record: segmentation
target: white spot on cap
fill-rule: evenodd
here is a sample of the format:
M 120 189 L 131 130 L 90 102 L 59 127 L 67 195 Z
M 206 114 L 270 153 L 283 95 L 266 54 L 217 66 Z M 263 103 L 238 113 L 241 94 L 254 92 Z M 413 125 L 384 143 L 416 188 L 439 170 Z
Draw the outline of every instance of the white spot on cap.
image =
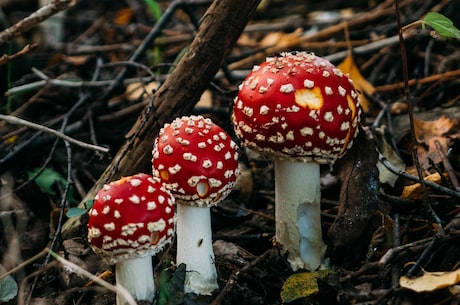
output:
M 232 170 L 227 170 L 226 172 L 225 170 L 224 177 L 228 179 L 231 178 L 234 173 L 234 171 Z
M 156 203 L 153 201 L 149 201 L 147 204 L 147 210 L 155 210 L 156 208 Z
M 245 106 L 243 110 L 243 113 L 249 117 L 252 117 L 253 115 L 253 109 L 251 107 Z
M 112 222 L 104 224 L 104 229 L 108 230 L 106 231 L 111 231 L 115 230 L 115 224 Z
M 102 211 L 102 215 L 103 214 L 107 215 L 108 214 L 110 210 L 110 206 L 106 205 L 106 207 L 105 205 Z
M 341 131 L 345 131 L 349 129 L 350 127 L 350 123 L 348 122 L 343 122 L 340 127 L 340 128 Z
M 117 204 L 119 204 L 123 203 L 124 199 L 120 198 L 118 198 L 113 201 Z
M 267 115 L 269 111 L 269 107 L 265 105 L 263 105 L 260 107 L 259 114 L 263 115 Z
M 222 140 L 226 140 L 227 138 L 227 134 L 224 132 L 219 132 L 219 136 Z
M 324 120 L 328 122 L 332 122 L 334 119 L 332 112 L 326 112 L 324 115 Z
M 164 154 L 169 155 L 173 153 L 173 149 L 170 145 L 166 145 L 163 149 Z
M 115 218 L 117 219 L 121 218 L 121 214 L 120 214 L 119 210 L 115 210 L 114 213 L 113 212 Z
M 327 86 L 326 85 L 325 90 L 326 95 L 332 95 L 333 93 L 333 91 L 331 87 Z
M 308 127 L 303 127 L 305 128 L 300 129 L 300 132 L 302 136 L 314 135 L 313 134 L 314 132 L 312 128 Z
M 340 105 L 338 105 L 337 108 L 337 112 L 339 115 L 343 113 L 343 107 Z
M 169 173 L 174 174 L 175 174 L 181 170 L 181 166 L 178 164 L 174 165 L 173 167 L 169 167 L 168 169 Z
M 345 90 L 342 86 L 338 86 L 338 89 L 339 95 L 344 96 L 346 95 L 346 88 Z
M 129 197 L 129 201 L 135 204 L 139 204 L 140 203 L 140 199 L 139 196 L 135 195 L 133 195 Z
M 330 76 L 330 72 L 326 70 L 324 72 L 323 70 L 322 76 L 326 78 Z
M 196 156 L 189 152 L 187 152 L 183 154 L 183 159 L 189 161 L 196 162 L 197 160 L 197 156 Z
M 142 182 L 140 179 L 130 179 L 130 184 L 135 187 L 139 186 Z
M 219 180 L 214 178 L 210 178 L 209 181 L 209 185 L 210 183 L 211 187 L 220 187 L 222 185 L 222 181 Z
M 211 160 L 207 159 L 203 161 L 202 166 L 204 168 L 208 168 L 212 167 L 212 163 Z
M 309 88 L 309 89 L 314 88 L 315 84 L 314 85 L 314 81 L 307 79 L 305 79 L 304 82 L 304 87 Z
M 145 225 L 142 223 L 128 223 L 130 224 L 123 225 L 121 229 L 121 235 L 124 236 L 132 235 L 137 231 L 138 227 L 141 228 Z
M 92 238 L 99 238 L 101 236 L 101 232 L 98 228 L 92 227 L 90 229 L 89 227 L 88 233 L 89 233 L 88 235 Z
M 281 85 L 280 90 L 281 93 L 290 93 L 294 92 L 294 86 L 291 84 L 283 84 L 285 85 Z
M 261 141 L 265 141 L 266 137 L 262 134 L 256 134 L 256 140 Z
M 268 87 L 266 86 L 260 86 L 259 89 L 259 93 L 263 94 L 264 93 L 268 91 Z
M 160 232 L 164 231 L 164 230 L 166 226 L 166 222 L 163 220 L 165 219 L 159 219 L 158 221 L 154 222 L 150 222 L 147 224 L 147 228 L 149 231 L 150 232 Z
M 338 68 L 334 68 L 333 71 L 333 73 L 337 76 L 341 77 L 343 76 L 343 72 L 339 69 Z

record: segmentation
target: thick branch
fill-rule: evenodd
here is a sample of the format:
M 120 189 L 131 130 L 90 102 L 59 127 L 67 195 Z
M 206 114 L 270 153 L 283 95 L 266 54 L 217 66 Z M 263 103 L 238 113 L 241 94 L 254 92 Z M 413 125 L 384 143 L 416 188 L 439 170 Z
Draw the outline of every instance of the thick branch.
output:
M 198 32 L 189 49 L 180 61 L 175 69 L 153 97 L 153 105 L 146 107 L 129 133 L 126 141 L 114 158 L 112 162 L 98 180 L 82 202 L 93 198 L 95 194 L 106 182 L 143 171 L 150 170 L 151 154 L 153 142 L 161 127 L 174 118 L 190 113 L 194 106 L 221 66 L 224 60 L 246 25 L 261 0 L 216 0 L 211 5 L 203 17 Z M 63 232 L 64 236 L 73 236 L 75 230 L 81 228 L 79 218 L 72 218 L 64 225 Z

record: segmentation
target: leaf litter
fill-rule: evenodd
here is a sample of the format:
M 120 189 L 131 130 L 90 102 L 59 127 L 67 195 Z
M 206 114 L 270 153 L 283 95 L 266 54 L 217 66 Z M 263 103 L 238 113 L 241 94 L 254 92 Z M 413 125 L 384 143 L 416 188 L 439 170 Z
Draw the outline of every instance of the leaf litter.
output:
M 330 269 L 326 275 L 313 272 L 292 273 L 274 242 L 274 200 L 272 164 L 270 160 L 253 152 L 243 152 L 244 180 L 228 199 L 213 210 L 214 245 L 221 289 L 203 302 L 213 304 L 386 304 L 404 299 L 407 304 L 428 304 L 459 301 L 459 293 L 454 288 L 458 282 L 460 210 L 457 199 L 458 184 L 455 180 L 460 167 L 458 132 L 458 62 L 455 57 L 459 42 L 450 37 L 457 37 L 458 9 L 455 5 L 428 1 L 422 12 L 417 1 L 401 1 L 401 10 L 411 22 L 423 21 L 440 35 L 433 38 L 426 27 L 416 32 L 407 30 L 410 88 L 416 103 L 415 133 L 417 137 L 416 149 L 426 178 L 445 188 L 427 188 L 425 194 L 418 181 L 407 179 L 416 173 L 411 157 L 414 152 L 408 137 L 407 104 L 402 97 L 400 55 L 395 36 L 393 0 L 343 5 L 337 1 L 307 5 L 302 1 L 274 1 L 260 5 L 251 23 L 235 45 L 228 60 L 229 77 L 218 76 L 209 90 L 206 106 L 193 110 L 211 117 L 231 131 L 227 111 L 242 75 L 266 56 L 281 51 L 307 49 L 333 60 L 351 75 L 360 93 L 366 115 L 359 146 L 331 169 L 327 167 L 322 168 L 323 235 L 328 246 L 327 256 Z M 58 129 L 57 121 L 74 106 L 79 89 L 97 97 L 105 89 L 83 82 L 74 90 L 64 81 L 89 80 L 98 60 L 117 63 L 126 60 L 155 21 L 146 9 L 119 3 L 111 5 L 81 1 L 67 12 L 67 49 L 41 49 L 39 53 L 24 47 L 12 63 L 11 83 L 2 85 L 2 109 L 2 113 L 15 115 Z M 49 136 L 2 122 L 0 164 L 2 183 L 0 205 L 1 224 L 0 261 L 7 271 L 43 250 L 50 243 L 50 236 L 60 225 L 60 198 L 67 183 L 64 145 L 53 146 Z M 179 12 L 142 64 L 156 72 L 154 85 L 143 82 L 142 66 L 129 72 L 126 89 L 118 92 L 106 103 L 82 106 L 72 118 L 69 133 L 88 142 L 103 143 L 116 152 L 147 99 L 164 79 L 179 53 L 193 39 L 194 31 L 188 18 Z M 70 302 L 82 304 L 114 304 L 114 293 L 89 283 L 87 279 L 65 268 L 41 260 L 28 264 L 10 276 L 3 278 L 0 293 L 3 302 L 11 305 L 27 299 L 29 304 L 64 304 Z M 189 300 L 182 295 L 183 268 L 174 265 L 174 247 L 170 247 L 155 262 L 160 304 L 203 303 L 202 300 Z M 114 281 L 110 266 L 91 252 L 83 228 L 75 238 L 61 240 L 56 247 L 60 256 L 110 283 Z M 72 196 L 82 198 L 109 162 L 110 157 L 75 147 L 72 159 L 72 183 L 75 187 Z M 115 73 L 106 68 L 99 79 L 112 81 Z M 85 223 L 86 209 L 78 208 L 73 216 Z M 40 168 L 46 175 L 29 182 L 30 174 Z M 31 71 L 29 61 L 41 69 L 51 80 Z M 24 35 L 18 43 L 34 43 L 34 36 Z M 205 5 L 198 3 L 194 9 L 198 17 L 204 10 Z M 28 288 L 16 296 L 15 282 Z M 422 299 L 408 290 L 429 292 Z M 2 10 L 16 13 L 17 7 L 5 5 Z M 334 18 L 312 19 L 305 16 L 325 16 L 325 12 Z M 431 10 L 438 10 L 452 19 L 434 14 Z M 21 147 L 30 147 L 34 156 L 24 152 Z M 170 3 L 159 1 L 164 11 Z

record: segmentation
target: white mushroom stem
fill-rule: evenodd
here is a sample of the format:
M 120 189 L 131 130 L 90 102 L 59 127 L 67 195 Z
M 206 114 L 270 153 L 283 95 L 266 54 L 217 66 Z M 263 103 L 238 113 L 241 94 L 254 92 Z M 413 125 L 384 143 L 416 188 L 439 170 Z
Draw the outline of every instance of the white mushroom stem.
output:
M 211 295 L 218 287 L 214 253 L 212 245 L 211 216 L 210 207 L 194 207 L 182 204 L 177 204 L 177 222 L 176 226 L 177 238 L 177 265 L 182 263 L 186 265 L 186 276 L 184 286 L 184 293 L 194 293 L 200 295 Z
M 275 207 L 276 229 L 276 239 L 281 245 L 284 252 L 288 252 L 288 260 L 294 271 L 299 269 L 316 270 L 321 264 L 324 248 L 322 238 L 320 212 L 320 165 L 312 162 L 295 162 L 287 160 L 275 160 Z
M 155 296 L 154 277 L 152 263 L 152 257 L 148 255 L 146 256 L 123 260 L 115 264 L 116 280 L 117 285 L 121 285 L 129 291 L 135 300 L 140 301 L 147 301 L 152 304 Z M 128 304 L 120 294 L 117 294 L 117 305 L 123 305 Z

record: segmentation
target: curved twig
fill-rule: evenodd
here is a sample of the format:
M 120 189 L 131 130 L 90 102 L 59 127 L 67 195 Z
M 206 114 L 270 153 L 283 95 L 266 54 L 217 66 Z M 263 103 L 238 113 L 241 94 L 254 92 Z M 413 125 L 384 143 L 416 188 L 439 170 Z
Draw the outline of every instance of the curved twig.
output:
M 62 133 L 55 130 L 35 123 L 13 116 L 0 114 L 0 119 L 8 122 L 12 124 L 16 124 L 25 126 L 46 132 L 71 143 L 87 149 L 90 149 L 101 152 L 106 153 L 110 150 L 108 148 L 90 144 L 86 143 L 70 137 Z

